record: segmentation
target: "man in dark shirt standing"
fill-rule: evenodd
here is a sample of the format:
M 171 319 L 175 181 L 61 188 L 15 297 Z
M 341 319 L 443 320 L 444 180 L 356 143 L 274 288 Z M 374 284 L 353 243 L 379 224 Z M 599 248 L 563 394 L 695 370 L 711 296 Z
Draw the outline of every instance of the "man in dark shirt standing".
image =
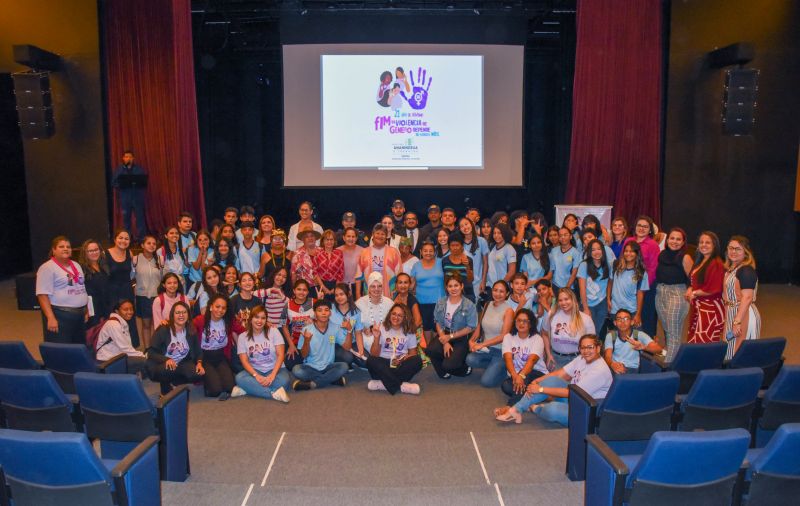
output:
M 441 227 L 441 209 L 437 204 L 433 204 L 428 207 L 427 212 L 429 222 L 420 229 L 420 242 L 424 242 L 427 239 L 431 239 L 435 241 L 435 237 L 431 238 Z
M 140 241 L 147 232 L 145 213 L 146 180 L 137 181 L 126 176 L 146 176 L 146 172 L 142 167 L 134 163 L 134 153 L 127 149 L 123 154 L 122 163 L 113 174 L 111 186 L 118 189 L 118 194 L 124 225 L 136 242 Z M 131 215 L 135 213 L 136 234 L 132 228 Z
M 405 228 L 405 213 L 406 211 L 404 202 L 400 199 L 396 199 L 392 204 L 391 213 L 394 224 L 394 233 L 401 236 L 405 235 L 404 226 Z

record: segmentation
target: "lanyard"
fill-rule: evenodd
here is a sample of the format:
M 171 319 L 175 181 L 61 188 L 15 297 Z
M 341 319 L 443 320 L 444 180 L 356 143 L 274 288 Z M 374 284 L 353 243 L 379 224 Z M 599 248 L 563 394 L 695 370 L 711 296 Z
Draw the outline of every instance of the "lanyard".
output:
M 55 259 L 55 257 L 51 257 L 52 261 L 62 270 L 67 274 L 68 281 L 71 286 L 74 281 L 78 281 L 79 277 L 77 268 L 71 260 L 68 261 L 71 272 L 68 270 Z

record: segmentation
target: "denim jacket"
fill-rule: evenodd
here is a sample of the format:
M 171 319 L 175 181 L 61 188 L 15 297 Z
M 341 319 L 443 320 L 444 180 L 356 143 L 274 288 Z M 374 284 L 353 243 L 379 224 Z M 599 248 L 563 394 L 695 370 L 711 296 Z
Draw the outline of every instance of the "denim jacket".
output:
M 473 329 L 477 327 L 477 311 L 475 305 L 468 299 L 462 296 L 462 300 L 452 320 L 452 325 L 449 327 L 453 333 L 466 327 Z M 440 325 L 443 329 L 446 328 L 445 321 L 445 315 L 447 303 L 447 297 L 445 296 L 438 300 L 434 309 L 434 319 L 436 323 Z

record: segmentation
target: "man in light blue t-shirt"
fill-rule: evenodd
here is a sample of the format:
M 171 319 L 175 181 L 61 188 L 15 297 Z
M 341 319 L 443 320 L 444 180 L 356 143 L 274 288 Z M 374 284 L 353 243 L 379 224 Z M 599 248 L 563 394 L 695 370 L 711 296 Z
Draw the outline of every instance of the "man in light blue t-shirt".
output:
M 643 331 L 632 328 L 632 313 L 626 309 L 620 309 L 616 314 L 614 322 L 617 330 L 612 330 L 605 336 L 604 351 L 604 358 L 613 372 L 617 374 L 638 373 L 640 357 L 639 352 L 644 351 L 655 354 L 662 353 L 662 347 Z
M 314 303 L 314 322 L 304 328 L 298 342 L 298 347 L 305 363 L 295 365 L 292 370 L 292 374 L 297 378 L 292 385 L 295 391 L 308 390 L 333 384 L 344 386 L 346 382 L 344 375 L 349 371 L 346 363 L 334 361 L 336 340 L 339 328 L 330 323 L 331 309 L 331 302 L 326 300 L 319 300 Z

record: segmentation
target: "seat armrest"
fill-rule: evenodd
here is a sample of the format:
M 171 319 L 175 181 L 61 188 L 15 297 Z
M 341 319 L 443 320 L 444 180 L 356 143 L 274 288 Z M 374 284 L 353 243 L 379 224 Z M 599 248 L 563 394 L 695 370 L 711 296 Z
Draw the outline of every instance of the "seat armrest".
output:
M 668 365 L 666 364 L 664 356 L 660 354 L 655 354 L 645 351 L 640 351 L 639 373 L 651 373 L 662 372 L 668 369 Z
M 595 433 L 597 422 L 597 401 L 577 385 L 569 384 L 568 391 L 569 414 L 568 419 L 568 443 L 566 469 L 567 477 L 573 481 L 580 481 L 585 478 L 586 456 L 586 445 L 585 438 L 587 434 Z
M 160 492 L 158 448 L 159 436 L 149 436 L 124 457 L 111 471 L 111 476 L 114 481 L 117 503 L 121 506 L 141 506 L 155 504 L 160 504 L 161 492 Z
M 622 505 L 625 493 L 625 484 L 630 471 L 627 466 L 613 450 L 597 435 L 591 434 L 586 437 L 587 447 L 587 455 L 586 478 L 584 502 L 585 506 L 612 506 Z
M 99 372 L 110 374 L 127 374 L 127 354 L 121 353 L 105 361 L 98 363 L 97 367 Z
M 189 389 L 188 385 L 180 385 L 175 387 L 167 394 L 159 398 L 159 399 L 156 405 L 156 409 L 162 409 L 172 402 L 179 398 L 178 397 L 186 392 L 188 394 Z
M 189 388 L 186 384 L 175 388 L 157 402 L 157 422 L 162 440 L 160 444 L 160 464 L 161 479 L 167 481 L 184 482 L 189 474 L 188 437 L 188 418 Z

